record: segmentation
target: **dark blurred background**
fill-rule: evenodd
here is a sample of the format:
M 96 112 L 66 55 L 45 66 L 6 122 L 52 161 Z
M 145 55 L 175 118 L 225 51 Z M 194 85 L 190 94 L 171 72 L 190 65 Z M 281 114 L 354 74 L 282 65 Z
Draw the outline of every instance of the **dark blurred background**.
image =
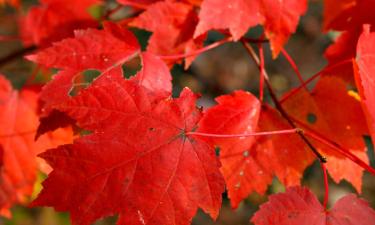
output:
M 187 86 L 196 92 L 202 93 L 200 104 L 206 107 L 212 105 L 216 96 L 228 93 L 238 89 L 247 89 L 257 96 L 259 83 L 259 72 L 257 67 L 250 59 L 240 43 L 228 43 L 199 56 L 188 70 L 184 70 L 180 64 L 173 67 L 175 93 L 178 94 L 181 88 Z M 285 48 L 296 62 L 305 80 L 320 70 L 325 66 L 326 61 L 322 55 L 337 33 L 322 33 L 322 19 L 323 5 L 321 1 L 310 1 L 308 11 L 301 19 L 297 32 L 291 38 Z M 258 208 L 260 204 L 267 200 L 267 196 L 262 196 L 255 194 L 250 195 L 236 210 L 232 210 L 225 194 L 224 201 L 219 218 L 215 223 L 200 210 L 193 221 L 193 225 L 240 225 L 249 224 L 249 219 Z M 69 215 L 63 213 L 58 213 L 50 208 L 30 208 L 18 206 L 12 209 L 13 217 L 10 221 L 0 217 L 0 225 L 69 225 Z M 266 50 L 266 68 L 270 76 L 271 83 L 279 96 L 291 88 L 298 86 L 299 82 L 288 62 L 280 55 L 276 60 L 272 60 L 268 44 L 265 44 Z M 17 11 L 11 8 L 2 6 L 0 10 L 0 36 L 15 36 L 14 40 L 0 40 L 0 59 L 25 47 L 17 39 Z M 8 77 L 16 88 L 20 88 L 32 74 L 35 69 L 35 65 L 22 59 L 22 57 L 18 57 L 0 65 L 0 72 Z M 322 200 L 324 193 L 323 179 L 320 166 L 316 163 L 306 170 L 302 183 L 312 189 L 315 194 Z M 370 202 L 371 206 L 375 208 L 375 178 L 365 172 L 363 183 L 363 192 L 361 196 Z M 356 191 L 348 183 L 342 182 L 338 185 L 330 180 L 330 205 L 345 194 Z M 276 178 L 268 190 L 269 194 L 283 191 L 284 188 Z M 222 37 L 219 33 L 211 32 L 208 37 L 207 44 L 214 42 Z M 261 28 L 257 27 L 250 30 L 247 36 L 255 38 L 260 36 Z M 369 149 L 369 154 L 372 166 L 375 166 L 372 146 L 369 139 L 365 136 Z M 96 223 L 96 225 L 106 225 L 115 224 L 116 218 L 108 218 Z M 137 35 L 143 40 L 147 40 L 149 36 L 148 32 L 136 31 Z M 22 2 L 27 6 L 21 9 L 22 13 L 26 12 L 27 7 L 37 3 L 31 0 Z M 40 189 L 40 183 L 43 179 L 41 175 L 35 189 L 35 196 Z M 122 16 L 120 11 L 117 16 Z

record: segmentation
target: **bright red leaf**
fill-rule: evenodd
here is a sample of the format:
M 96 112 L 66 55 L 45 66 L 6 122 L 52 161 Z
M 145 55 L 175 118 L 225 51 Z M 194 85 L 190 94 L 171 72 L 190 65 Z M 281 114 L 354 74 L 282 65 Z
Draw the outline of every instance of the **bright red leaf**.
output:
M 374 64 L 375 60 L 375 33 L 370 33 L 369 27 L 366 26 L 363 33 L 360 37 L 358 43 L 357 52 L 357 56 L 356 61 L 358 65 L 359 73 L 355 73 L 356 80 L 358 89 L 361 97 L 361 102 L 365 112 L 369 129 L 370 129 L 373 142 L 375 142 L 375 68 Z M 356 68 L 354 72 L 357 72 Z
M 109 22 L 104 24 L 104 30 L 89 29 L 85 30 L 79 30 L 75 31 L 75 38 L 68 38 L 53 44 L 53 46 L 43 50 L 34 55 L 31 55 L 26 58 L 47 67 L 52 67 L 61 69 L 76 70 L 94 69 L 103 70 L 122 64 L 139 53 L 140 47 L 136 38 L 131 32 L 115 24 Z
M 263 25 L 265 30 L 266 37 L 270 40 L 271 45 L 271 49 L 275 58 L 281 50 L 283 46 L 288 40 L 291 34 L 295 32 L 299 21 L 300 16 L 304 14 L 307 8 L 307 1 L 303 0 L 285 0 L 281 1 L 269 0 L 260 0 L 260 10 L 264 17 Z
M 198 36 L 212 29 L 229 29 L 235 40 L 239 39 L 246 33 L 249 28 L 254 26 L 263 21 L 263 17 L 260 13 L 259 1 L 234 0 L 204 0 L 201 6 L 201 10 L 199 14 L 199 23 L 195 32 L 195 36 Z M 236 15 L 235 17 L 232 15 Z
M 118 77 L 110 75 L 99 78 L 89 87 L 60 107 L 62 111 L 66 112 L 83 126 L 91 129 L 95 133 L 81 138 L 71 145 L 66 145 L 46 152 L 41 155 L 53 167 L 53 171 L 43 184 L 44 188 L 33 204 L 51 206 L 60 211 L 70 211 L 73 224 L 87 225 L 102 217 L 119 214 L 118 224 L 189 224 L 198 207 L 199 207 L 216 219 L 221 203 L 221 194 L 224 188 L 218 162 L 213 149 L 200 139 L 185 135 L 195 129 L 202 113 L 195 106 L 196 96 L 186 88 L 177 99 L 168 98 L 160 100 L 149 98 L 148 90 L 141 85 Z
M 197 39 L 193 39 L 193 34 L 198 21 L 198 17 L 192 5 L 184 3 L 168 1 L 161 2 L 158 2 L 149 6 L 146 11 L 136 18 L 130 25 L 153 32 L 148 44 L 147 50 L 158 55 L 172 55 L 191 52 L 202 47 L 204 39 L 203 37 L 198 37 Z M 191 63 L 195 57 L 188 57 L 186 60 L 186 69 Z
M 364 225 L 372 225 L 375 219 L 375 211 L 369 207 L 368 203 L 361 199 L 357 198 L 353 193 L 345 196 L 336 202 L 332 209 L 326 211 L 309 189 L 301 187 L 294 187 L 292 188 L 288 188 L 285 193 L 271 195 L 268 202 L 260 206 L 260 210 L 252 217 L 251 221 L 256 225 L 344 225 L 355 225 L 359 224 Z
M 140 47 L 136 38 L 131 32 L 112 23 L 104 23 L 104 30 L 93 30 L 95 29 L 80 30 L 75 32 L 75 38 L 70 38 L 56 43 L 51 47 L 43 50 L 34 55 L 31 55 L 26 58 L 49 67 L 60 68 L 64 70 L 59 71 L 47 85 L 43 87 L 41 94 L 41 99 L 43 102 L 43 117 L 47 116 L 56 106 L 64 102 L 70 98 L 69 94 L 74 86 L 79 86 L 77 79 L 85 69 L 97 69 L 103 71 L 107 71 L 114 67 L 119 66 L 132 58 L 136 57 L 140 51 Z M 153 85 L 160 90 L 160 94 L 168 95 L 171 89 L 171 85 L 167 85 L 171 78 L 166 78 L 165 73 L 168 69 L 161 60 L 154 59 L 151 55 L 144 53 L 142 56 L 144 67 L 141 72 L 146 75 L 141 76 L 142 82 L 149 82 L 148 77 L 148 73 L 157 73 L 154 75 L 159 76 L 149 87 Z M 60 125 L 54 123 L 54 125 L 43 124 L 44 130 L 46 131 Z M 166 80 L 166 85 L 162 87 L 160 83 Z
M 282 47 L 287 41 L 290 35 L 295 32 L 300 16 L 305 13 L 307 6 L 307 2 L 304 0 L 287 0 L 283 1 L 265 0 L 248 1 L 244 0 L 204 0 L 202 4 L 199 16 L 200 20 L 194 35 L 196 36 L 200 35 L 212 29 L 229 29 L 235 40 L 240 39 L 248 30 L 248 29 L 262 23 L 264 27 L 267 38 L 270 39 L 273 56 L 276 57 L 280 51 Z
M 253 137 L 225 138 L 213 138 L 207 139 L 215 146 L 220 147 L 220 159 L 223 165 L 221 169 L 226 181 L 229 196 L 233 207 L 236 208 L 241 201 L 254 191 L 264 194 L 267 189 L 268 185 L 272 183 L 274 174 L 286 185 L 298 185 L 305 169 L 313 161 L 314 157 L 308 149 L 296 134 L 289 134 L 288 136 L 280 135 Z M 223 96 L 217 98 L 218 105 L 209 109 L 200 123 L 199 132 L 218 134 L 242 134 L 256 132 L 292 129 L 276 111 L 267 106 L 262 106 L 262 111 L 260 115 L 260 102 L 248 92 L 237 91 L 231 95 Z M 286 138 L 294 142 L 285 141 Z

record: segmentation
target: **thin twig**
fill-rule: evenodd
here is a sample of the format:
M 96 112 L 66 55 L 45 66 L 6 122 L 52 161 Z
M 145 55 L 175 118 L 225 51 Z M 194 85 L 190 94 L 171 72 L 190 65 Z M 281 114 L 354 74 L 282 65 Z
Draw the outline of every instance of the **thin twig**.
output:
M 296 74 L 301 84 L 305 83 L 304 82 L 302 75 L 299 70 L 298 67 L 293 59 L 284 48 L 281 48 L 281 52 L 289 63 Z
M 180 59 L 184 58 L 198 55 L 209 50 L 217 47 L 225 43 L 232 41 L 232 39 L 233 38 L 229 37 L 206 46 L 202 48 L 192 52 L 180 54 L 172 55 L 159 55 L 159 58 L 164 59 Z
M 329 197 L 329 191 L 328 178 L 327 171 L 326 167 L 324 163 L 320 163 L 323 173 L 324 178 L 324 182 L 325 192 L 323 204 L 325 210 L 327 210 L 327 206 Z
M 287 94 L 282 97 L 279 102 L 282 103 L 302 89 L 305 88 L 311 82 L 317 78 L 331 70 L 348 63 L 352 63 L 352 59 L 348 59 L 340 62 L 327 67 L 315 74 L 305 81 L 299 86 L 291 91 Z
M 276 108 L 288 123 L 294 128 L 298 128 L 295 123 L 294 123 L 286 112 L 283 108 L 278 100 L 276 95 L 269 81 L 269 78 L 266 70 L 264 70 L 264 76 L 266 85 L 272 99 L 276 107 Z M 298 129 L 301 131 L 297 132 L 297 133 L 300 137 L 308 146 L 316 156 L 319 160 L 320 162 L 324 163 L 326 162 L 326 158 L 319 153 L 319 152 L 313 145 L 306 137 L 302 129 Z M 246 42 L 242 40 L 243 45 L 249 54 L 257 65 L 260 66 L 260 62 L 259 58 L 254 50 L 251 46 L 251 45 Z
M 375 175 L 375 169 L 370 166 L 352 153 L 340 145 L 335 142 L 332 142 L 332 141 L 317 133 L 311 131 L 305 130 L 305 134 L 311 138 L 327 146 L 331 147 L 332 150 L 334 150 L 347 158 L 372 174 Z
M 260 58 L 259 71 L 260 69 L 260 76 L 259 91 L 260 101 L 263 102 L 264 94 L 264 88 L 265 72 L 264 51 L 262 43 L 258 43 L 259 52 Z

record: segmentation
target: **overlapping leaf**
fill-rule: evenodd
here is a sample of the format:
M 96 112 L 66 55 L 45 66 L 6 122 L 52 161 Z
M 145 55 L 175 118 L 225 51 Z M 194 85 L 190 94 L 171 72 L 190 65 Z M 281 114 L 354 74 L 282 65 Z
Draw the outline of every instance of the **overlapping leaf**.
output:
M 44 135 L 35 143 L 34 138 L 38 124 L 37 109 L 37 93 L 26 90 L 19 92 L 13 90 L 8 81 L 2 76 L 0 76 L 0 141 L 2 160 L 0 170 L 0 211 L 2 215 L 10 216 L 8 209 L 15 204 L 20 203 L 25 203 L 27 199 L 31 195 L 36 176 L 37 170 L 39 165 L 44 171 L 48 171 L 43 162 L 38 162 L 35 155 L 49 148 L 57 146 L 61 144 L 72 142 L 72 132 L 68 130 L 59 130 L 55 132 Z
M 221 169 L 227 184 L 227 187 L 232 206 L 236 208 L 241 201 L 254 191 L 264 195 L 275 174 L 286 186 L 295 185 L 299 184 L 304 170 L 314 159 L 312 154 L 296 134 L 290 134 L 287 136 L 279 135 L 255 137 L 223 138 L 208 139 L 212 144 L 220 147 L 220 158 L 223 165 Z M 277 112 L 268 106 L 263 106 L 260 114 L 260 104 L 256 98 L 249 93 L 238 91 L 231 95 L 217 98 L 218 105 L 209 109 L 200 123 L 199 131 L 216 134 L 241 134 L 266 131 L 284 130 L 291 128 Z M 285 141 L 285 137 L 294 142 Z
M 372 10 L 374 2 L 373 0 L 347 0 L 343 1 L 339 0 L 325 0 L 325 8 L 324 29 L 327 30 L 332 29 L 342 31 L 344 31 L 326 51 L 325 56 L 329 62 L 329 66 L 339 64 L 330 74 L 342 77 L 342 76 L 351 82 L 354 83 L 352 67 L 350 62 L 341 65 L 340 63 L 345 60 L 349 61 L 356 56 L 355 55 L 358 39 L 362 31 L 363 24 L 370 24 L 375 25 L 375 16 Z
M 229 29 L 235 40 L 240 39 L 248 30 L 250 28 L 260 24 L 264 25 L 266 36 L 271 40 L 271 47 L 273 52 L 273 56 L 276 57 L 280 51 L 282 47 L 287 41 L 289 37 L 296 29 L 300 17 L 306 10 L 307 4 L 305 0 L 287 0 L 283 1 L 263 0 L 252 1 L 240 0 L 204 0 L 202 3 L 201 10 L 199 16 L 200 21 L 195 32 L 195 36 L 200 35 L 212 29 Z
M 76 78 L 80 76 L 83 71 L 89 69 L 96 69 L 104 72 L 110 70 L 111 68 L 120 66 L 128 60 L 137 56 L 140 51 L 140 47 L 136 38 L 131 32 L 112 23 L 105 23 L 103 30 L 90 29 L 84 30 L 79 30 L 75 32 L 75 38 L 69 38 L 55 44 L 51 47 L 38 52 L 37 54 L 28 56 L 27 58 L 40 64 L 50 67 L 63 69 L 54 76 L 52 81 L 47 84 L 43 89 L 41 93 L 41 99 L 44 103 L 43 108 L 43 117 L 47 116 L 60 104 L 66 101 L 70 98 L 70 92 L 77 82 Z M 172 78 L 161 77 L 169 70 L 163 63 L 146 54 L 142 54 L 144 67 L 143 70 L 139 73 L 145 73 L 139 78 L 144 82 L 148 82 L 147 75 L 151 73 L 157 73 L 154 75 L 159 76 L 159 81 L 151 84 L 159 87 L 161 94 L 170 91 L 171 87 L 168 82 Z M 41 135 L 41 130 L 46 131 L 55 128 L 69 120 L 58 121 L 46 118 L 42 121 L 50 121 L 54 124 L 42 124 L 43 128 L 39 130 Z M 161 86 L 160 81 L 164 81 L 165 78 L 167 82 L 166 86 Z M 146 72 L 141 72 L 146 69 Z
M 73 224 L 87 225 L 104 216 L 119 214 L 118 224 L 189 224 L 199 206 L 216 219 L 221 203 L 221 194 L 224 188 L 217 160 L 213 149 L 200 139 L 187 136 L 186 133 L 195 129 L 202 113 L 195 106 L 196 96 L 186 89 L 181 94 L 179 98 L 156 100 L 149 97 L 149 90 L 131 80 L 125 80 L 114 71 L 96 80 L 91 86 L 58 108 L 67 113 L 85 128 L 90 128 L 94 133 L 79 139 L 72 145 L 65 145 L 42 154 L 43 158 L 47 160 L 54 170 L 43 184 L 44 188 L 33 204 L 52 206 L 61 211 L 70 211 Z
M 357 198 L 354 194 L 346 195 L 336 202 L 332 209 L 328 211 L 325 210 L 311 191 L 306 188 L 300 187 L 295 187 L 291 188 L 288 188 L 285 193 L 277 194 L 270 196 L 269 200 L 270 201 L 260 206 L 260 210 L 255 214 L 251 220 L 256 225 L 289 225 L 293 224 L 304 225 L 354 225 L 358 224 L 365 225 L 372 225 L 375 219 L 375 211 L 369 207 L 368 203 L 361 199 Z
M 197 39 L 193 39 L 193 34 L 198 21 L 198 17 L 192 5 L 186 3 L 167 1 L 158 2 L 149 6 L 146 11 L 134 20 L 130 25 L 153 32 L 148 44 L 147 50 L 158 55 L 173 55 L 181 53 L 188 53 L 202 47 L 204 39 L 203 37 L 198 37 Z M 188 57 L 186 60 L 186 69 L 191 63 L 195 57 Z
M 45 66 L 55 68 L 81 71 L 87 69 L 93 69 L 104 70 L 117 65 L 120 65 L 136 55 L 140 49 L 138 42 L 134 35 L 129 31 L 115 24 L 109 22 L 104 24 L 104 30 L 99 30 L 95 29 L 79 30 L 75 31 L 75 38 L 68 38 L 53 44 L 53 46 L 43 50 L 34 55 L 28 56 L 28 59 Z
M 349 94 L 345 84 L 341 79 L 333 77 L 322 77 L 314 89 L 311 93 L 302 90 L 285 101 L 283 105 L 291 117 L 295 119 L 302 128 L 310 130 L 330 139 L 367 162 L 366 147 L 362 136 L 368 134 L 365 118 L 359 101 L 354 97 Z M 361 188 L 363 169 L 344 157 L 333 149 L 317 142 L 313 144 L 328 158 L 327 168 L 333 179 L 338 182 L 342 179 L 346 179 L 360 192 Z M 346 113 L 341 113 L 344 108 Z M 332 87 L 336 90 L 332 93 Z
M 357 57 L 356 61 L 358 65 L 358 71 L 355 67 L 355 72 L 357 85 L 361 98 L 361 102 L 365 112 L 369 129 L 370 129 L 373 143 L 375 142 L 375 68 L 374 64 L 375 56 L 375 33 L 370 33 L 368 25 L 366 26 L 363 33 L 360 38 L 358 42 L 357 53 Z
M 26 16 L 21 19 L 20 33 L 21 33 L 24 43 L 28 45 L 34 44 L 35 45 L 47 46 L 56 41 L 72 36 L 75 29 L 81 29 L 98 26 L 98 24 L 89 13 L 89 7 L 100 4 L 101 0 L 83 0 L 79 1 L 67 0 L 41 0 L 41 5 L 32 7 Z

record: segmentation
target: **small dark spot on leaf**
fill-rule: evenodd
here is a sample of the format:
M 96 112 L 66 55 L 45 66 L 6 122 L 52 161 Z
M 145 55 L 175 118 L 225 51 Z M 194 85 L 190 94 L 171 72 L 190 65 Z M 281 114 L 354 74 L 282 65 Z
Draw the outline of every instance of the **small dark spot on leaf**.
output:
M 216 156 L 220 156 L 220 148 L 219 147 L 215 147 L 215 152 Z
M 309 123 L 312 124 L 316 123 L 317 119 L 317 116 L 313 113 L 308 113 L 307 118 L 306 118 Z

